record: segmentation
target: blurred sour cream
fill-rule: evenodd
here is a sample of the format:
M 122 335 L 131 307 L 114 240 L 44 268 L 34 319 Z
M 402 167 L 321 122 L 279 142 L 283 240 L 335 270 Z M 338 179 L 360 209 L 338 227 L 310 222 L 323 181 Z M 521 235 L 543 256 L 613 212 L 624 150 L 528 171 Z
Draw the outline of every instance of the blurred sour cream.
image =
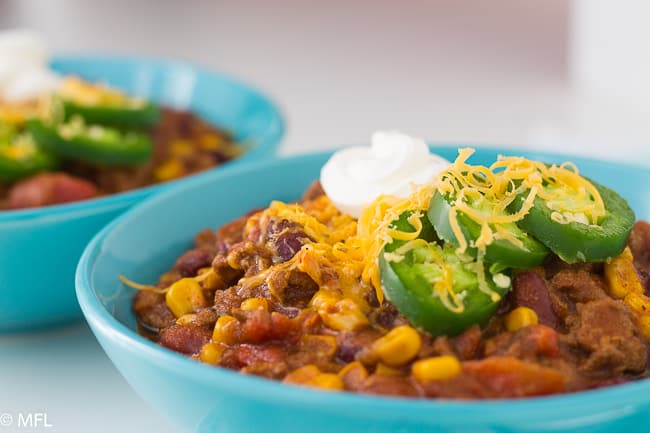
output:
M 11 102 L 27 101 L 37 98 L 45 93 L 55 90 L 58 86 L 60 81 L 59 75 L 50 70 L 48 64 L 48 54 L 45 41 L 39 34 L 29 30 L 15 29 L 0 32 L 0 100 Z
M 371 146 L 359 146 L 347 148 L 336 152 L 322 168 L 320 179 L 324 191 L 340 211 L 358 218 L 364 208 L 380 195 L 387 194 L 405 197 L 411 194 L 413 185 L 420 185 L 433 181 L 436 175 L 448 167 L 451 163 L 440 156 L 430 153 L 427 144 L 421 139 L 409 136 L 397 131 L 378 131 L 373 134 Z

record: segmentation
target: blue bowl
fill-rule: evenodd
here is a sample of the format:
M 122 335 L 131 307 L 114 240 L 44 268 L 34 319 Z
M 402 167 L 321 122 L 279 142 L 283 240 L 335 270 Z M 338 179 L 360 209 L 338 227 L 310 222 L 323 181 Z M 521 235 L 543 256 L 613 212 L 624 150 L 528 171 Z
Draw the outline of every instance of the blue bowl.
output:
M 134 208 L 105 228 L 87 247 L 77 269 L 76 282 L 78 299 L 90 326 L 109 357 L 136 391 L 156 409 L 186 431 L 209 432 L 253 432 L 269 430 L 286 432 L 490 432 L 619 432 L 650 423 L 650 381 L 646 380 L 600 390 L 553 397 L 481 402 L 462 402 L 403 399 L 317 391 L 283 384 L 201 364 L 159 346 L 138 335 L 131 303 L 134 291 L 118 282 L 118 275 L 123 274 L 139 282 L 155 282 L 157 277 L 172 265 L 176 257 L 189 248 L 194 234 L 207 227 L 215 228 L 253 208 L 267 205 L 272 199 L 295 200 L 318 174 L 329 154 L 321 153 L 252 164 L 221 173 L 217 172 L 189 181 Z M 580 158 L 572 158 L 585 174 L 621 192 L 636 210 L 640 218 L 650 218 L 650 170 Z M 477 152 L 473 161 L 489 164 L 500 150 L 484 149 Z M 552 154 L 528 153 L 528 157 L 559 163 L 564 157 Z M 456 147 L 435 147 L 434 151 L 453 160 Z
M 0 211 L 0 332 L 31 329 L 81 319 L 81 313 L 74 295 L 74 270 L 83 249 L 100 228 L 135 203 L 171 185 L 186 181 L 181 180 L 87 201 L 28 210 Z M 226 76 L 176 61 L 132 59 L 119 57 L 57 57 L 52 63 L 53 69 L 65 74 L 76 74 L 92 81 L 104 81 L 131 94 L 142 96 L 158 102 L 195 112 L 212 122 L 232 132 L 246 147 L 246 152 L 239 158 L 217 169 L 226 170 L 246 162 L 265 158 L 274 153 L 283 134 L 283 121 L 277 108 L 265 97 L 256 91 Z

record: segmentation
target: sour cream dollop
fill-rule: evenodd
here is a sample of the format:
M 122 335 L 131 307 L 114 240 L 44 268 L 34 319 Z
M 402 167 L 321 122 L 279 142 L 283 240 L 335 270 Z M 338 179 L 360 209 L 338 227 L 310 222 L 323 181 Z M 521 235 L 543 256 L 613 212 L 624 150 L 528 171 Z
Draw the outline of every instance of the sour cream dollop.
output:
M 0 32 L 0 100 L 12 102 L 25 101 L 37 98 L 43 94 L 54 90 L 58 87 L 60 80 L 59 75 L 50 70 L 48 64 L 48 54 L 45 41 L 39 34 L 29 30 L 15 29 Z
M 414 185 L 420 185 L 433 181 L 436 176 L 450 165 L 449 161 L 435 154 L 431 154 L 425 141 L 396 131 L 378 131 L 373 134 L 370 146 L 356 146 L 337 151 L 321 169 L 320 181 L 325 192 L 339 210 L 357 218 L 361 215 L 362 210 L 384 193 L 401 197 L 410 196 Z

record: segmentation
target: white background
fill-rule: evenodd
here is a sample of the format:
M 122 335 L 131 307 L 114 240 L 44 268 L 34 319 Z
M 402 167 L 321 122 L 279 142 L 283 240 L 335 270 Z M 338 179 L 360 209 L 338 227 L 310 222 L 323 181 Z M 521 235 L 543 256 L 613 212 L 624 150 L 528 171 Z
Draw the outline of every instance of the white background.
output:
M 648 163 L 650 134 L 648 130 L 648 101 L 578 93 L 570 79 L 572 25 L 571 4 L 561 0 L 434 1 L 390 2 L 296 1 L 258 2 L 112 0 L 108 2 L 73 0 L 0 0 L 0 29 L 18 26 L 35 28 L 45 34 L 54 53 L 79 52 L 111 52 L 176 57 L 228 72 L 263 89 L 281 105 L 287 120 L 287 134 L 281 152 L 287 154 L 367 141 L 375 129 L 396 128 L 434 141 L 495 144 L 524 147 L 538 147 Z M 42 333 L 0 336 L 0 412 L 45 412 L 54 428 L 14 430 L 0 427 L 0 431 L 101 432 L 176 431 L 163 419 L 147 407 L 116 372 L 84 324 Z

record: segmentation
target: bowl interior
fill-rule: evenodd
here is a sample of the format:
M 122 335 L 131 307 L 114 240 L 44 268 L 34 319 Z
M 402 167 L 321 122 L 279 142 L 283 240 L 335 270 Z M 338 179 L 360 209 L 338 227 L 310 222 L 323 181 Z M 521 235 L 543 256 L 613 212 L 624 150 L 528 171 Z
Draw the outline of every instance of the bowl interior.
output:
M 205 228 L 214 228 L 256 207 L 266 207 L 271 200 L 289 201 L 298 199 L 306 187 L 319 176 L 320 168 L 330 154 L 321 153 L 271 161 L 238 168 L 228 173 L 213 173 L 166 192 L 134 208 L 114 222 L 95 238 L 85 252 L 77 272 L 77 292 L 84 312 L 91 325 L 109 338 L 118 338 L 133 351 L 147 351 L 148 356 L 155 355 L 159 360 L 181 366 L 185 374 L 195 373 L 205 381 L 211 378 L 222 387 L 231 384 L 235 392 L 246 393 L 252 384 L 259 399 L 266 392 L 276 398 L 317 405 L 323 410 L 335 408 L 347 413 L 351 403 L 358 416 L 370 416 L 381 419 L 400 409 L 400 417 L 435 423 L 438 417 L 462 417 L 466 410 L 472 410 L 487 422 L 499 422 L 506 418 L 524 423 L 535 411 L 538 418 L 548 416 L 548 409 L 571 420 L 581 410 L 585 413 L 601 410 L 606 411 L 616 405 L 650 404 L 650 380 L 604 390 L 557 397 L 530 399 L 518 402 L 440 403 L 312 392 L 204 366 L 158 347 L 139 336 L 135 330 L 135 319 L 130 306 L 134 291 L 117 282 L 119 274 L 141 283 L 155 283 L 157 276 L 169 268 L 180 254 L 189 247 L 195 233 Z M 583 174 L 620 192 L 630 203 L 637 213 L 637 219 L 650 219 L 650 170 L 627 165 L 613 164 L 581 158 L 569 158 L 577 164 Z M 479 149 L 472 159 L 474 163 L 490 164 L 498 153 L 513 154 L 513 150 Z M 563 162 L 568 157 L 543 153 L 524 153 L 526 157 L 551 162 Z M 456 147 L 433 146 L 432 150 L 453 161 L 457 151 Z M 522 411 L 502 411 L 515 406 L 521 407 Z

